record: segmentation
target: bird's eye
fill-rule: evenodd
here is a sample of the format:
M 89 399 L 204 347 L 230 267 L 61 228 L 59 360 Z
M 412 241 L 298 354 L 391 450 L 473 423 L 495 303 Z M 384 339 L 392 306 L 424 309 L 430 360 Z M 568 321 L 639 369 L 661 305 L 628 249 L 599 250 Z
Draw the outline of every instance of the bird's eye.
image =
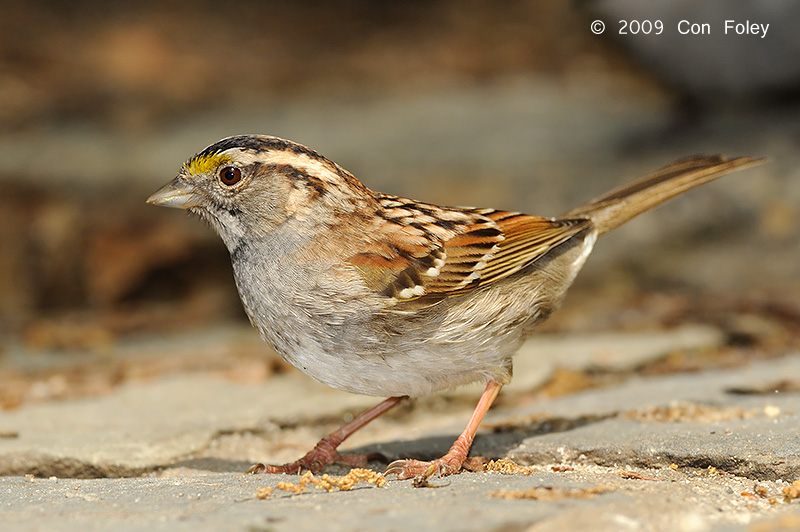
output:
M 236 167 L 229 166 L 227 167 L 223 167 L 219 172 L 219 178 L 222 183 L 227 186 L 232 186 L 238 183 L 242 178 L 242 173 L 240 169 Z

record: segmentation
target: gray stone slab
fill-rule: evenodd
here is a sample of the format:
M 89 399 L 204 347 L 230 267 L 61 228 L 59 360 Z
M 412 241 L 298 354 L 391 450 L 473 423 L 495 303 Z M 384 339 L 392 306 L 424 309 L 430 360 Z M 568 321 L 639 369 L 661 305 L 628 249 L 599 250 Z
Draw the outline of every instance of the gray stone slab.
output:
M 541 416 L 553 426 L 558 418 L 566 430 L 528 437 L 508 453 L 509 457 L 522 463 L 575 462 L 622 466 L 666 467 L 672 464 L 700 468 L 714 467 L 722 471 L 759 480 L 783 479 L 789 481 L 800 477 L 800 393 L 768 393 L 771 382 L 778 388 L 783 380 L 800 377 L 800 357 L 792 356 L 781 360 L 732 370 L 646 379 L 637 378 L 613 389 L 593 390 L 519 411 L 508 418 L 513 422 L 534 414 Z M 767 393 L 742 394 L 745 390 L 763 390 Z
M 580 427 L 566 433 L 550 434 L 527 439 L 507 454 L 511 459 L 524 464 L 549 463 L 589 463 L 612 466 L 667 467 L 673 464 L 683 467 L 705 468 L 712 467 L 728 473 L 757 480 L 792 480 L 800 477 L 800 421 L 794 413 L 776 418 L 739 419 L 707 424 L 693 423 L 643 423 L 635 420 L 614 418 Z
M 206 376 L 173 376 L 146 383 L 134 383 L 122 386 L 113 396 L 28 406 L 0 415 L 0 432 L 18 436 L 0 439 L 0 473 L 5 474 L 22 474 L 26 473 L 89 476 L 128 476 L 168 464 L 207 447 L 218 433 L 241 431 L 277 431 L 278 425 L 296 422 L 301 419 L 339 415 L 346 411 L 366 408 L 376 401 L 372 398 L 348 394 L 326 388 L 301 375 L 292 373 L 264 384 L 236 383 Z
M 158 470 L 135 478 L 68 479 L 0 476 L 0 520 L 4 531 L 36 528 L 52 530 L 284 530 L 507 530 L 743 530 L 757 522 L 777 529 L 800 520 L 798 503 L 783 504 L 781 490 L 800 474 L 797 441 L 800 394 L 770 392 L 771 386 L 798 380 L 800 356 L 795 355 L 723 371 L 633 379 L 619 385 L 492 411 L 474 447 L 482 456 L 509 456 L 520 462 L 530 462 L 529 474 L 469 473 L 431 481 L 435 489 L 414 488 L 410 481 L 390 481 L 384 489 L 368 485 L 352 491 L 330 493 L 313 490 L 295 496 L 276 489 L 279 481 L 297 482 L 297 477 L 240 475 L 239 463 L 227 462 L 231 451 L 215 445 L 226 438 L 239 439 L 239 457 L 248 456 L 263 438 L 290 439 L 299 424 L 319 424 L 325 415 L 339 415 L 372 400 L 327 390 L 296 374 L 284 374 L 258 386 L 196 376 L 173 377 L 124 387 L 109 397 L 24 407 L 0 416 L 0 432 L 18 431 L 18 438 L 0 438 L 0 462 L 6 474 L 27 472 L 21 457 L 29 457 L 34 465 L 61 464 L 64 474 L 114 474 L 136 474 L 148 469 Z M 430 458 L 444 451 L 461 428 L 471 407 L 470 402 L 432 402 L 377 422 L 365 436 L 390 458 L 412 455 Z M 555 500 L 505 499 L 492 496 L 493 491 L 525 491 L 536 488 L 568 490 Z M 591 498 L 572 498 L 586 488 L 607 490 Z M 262 487 L 273 487 L 273 495 L 262 501 L 255 496 Z M 254 426 L 266 427 L 263 433 L 252 433 Z M 216 462 L 223 472 L 208 472 Z
M 707 530 L 719 526 L 745 525 L 759 519 L 800 515 L 796 505 L 771 505 L 766 497 L 753 500 L 740 494 L 753 491 L 753 481 L 731 476 L 686 474 L 680 471 L 649 471 L 650 480 L 623 478 L 617 470 L 595 466 L 559 473 L 537 468 L 531 475 L 465 474 L 432 482 L 436 489 L 416 489 L 409 482 L 391 481 L 382 489 L 369 485 L 347 492 L 326 492 L 313 489 L 296 496 L 275 489 L 279 481 L 297 482 L 297 477 L 271 476 L 256 477 L 222 473 L 179 478 L 75 479 L 27 479 L 20 477 L 0 477 L 0 517 L 5 531 L 29 529 L 34 518 L 38 529 L 56 531 L 83 530 L 276 530 L 372 530 L 387 531 L 432 530 L 452 531 L 525 529 L 532 530 Z M 517 492 L 540 488 L 574 490 L 601 488 L 608 490 L 592 498 L 558 498 L 554 500 L 506 499 L 491 496 L 495 491 Z M 773 481 L 760 484 L 771 496 L 779 494 L 782 485 Z M 255 496 L 262 487 L 271 487 L 275 490 L 269 498 L 261 501 Z

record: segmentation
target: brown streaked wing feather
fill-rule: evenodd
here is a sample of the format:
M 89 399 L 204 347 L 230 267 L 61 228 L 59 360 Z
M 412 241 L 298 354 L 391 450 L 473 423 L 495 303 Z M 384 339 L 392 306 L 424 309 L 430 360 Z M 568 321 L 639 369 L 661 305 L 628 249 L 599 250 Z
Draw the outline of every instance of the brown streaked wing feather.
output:
M 438 238 L 432 238 L 429 233 L 413 226 L 406 226 L 391 220 L 381 219 L 381 224 L 377 230 L 378 236 L 364 247 L 362 251 L 349 258 L 349 262 L 359 270 L 367 286 L 371 289 L 386 296 L 400 298 L 400 294 L 403 290 L 423 286 L 422 275 L 443 259 L 442 244 Z M 417 297 L 423 294 L 416 294 L 412 297 Z
M 463 228 L 463 232 L 443 242 L 443 252 L 445 261 L 436 277 L 426 279 L 426 293 L 449 293 L 468 289 L 480 281 L 482 271 L 500 247 L 504 237 L 502 232 L 493 221 L 474 211 L 468 211 L 476 218 L 473 224 Z
M 445 293 L 465 287 L 479 278 L 477 271 L 483 268 L 503 237 L 495 223 L 475 209 L 446 208 L 388 195 L 381 195 L 376 198 L 381 206 L 378 227 L 371 233 L 373 237 L 358 254 L 350 257 L 349 262 L 358 268 L 367 286 L 379 293 L 404 301 L 439 293 Z
M 512 212 L 483 209 L 444 208 L 392 196 L 382 196 L 378 198 L 382 208 L 379 225 L 374 232 L 375 238 L 349 260 L 360 272 L 367 286 L 379 293 L 405 302 L 423 299 L 433 302 L 447 295 L 459 293 L 505 278 L 527 266 L 589 226 L 591 222 L 585 219 L 568 219 L 554 220 Z
M 591 226 L 591 220 L 582 218 L 552 219 L 512 212 L 496 211 L 488 215 L 503 233 L 505 238 L 492 259 L 481 272 L 481 285 L 499 280 L 515 273 L 539 259 L 555 248 Z

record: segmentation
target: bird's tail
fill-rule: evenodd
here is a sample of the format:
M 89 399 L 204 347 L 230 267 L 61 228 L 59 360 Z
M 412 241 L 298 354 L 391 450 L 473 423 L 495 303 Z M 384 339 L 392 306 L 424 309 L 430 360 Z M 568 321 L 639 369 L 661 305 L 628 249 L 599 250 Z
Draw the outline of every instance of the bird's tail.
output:
M 729 159 L 719 155 L 712 156 L 696 156 L 677 161 L 636 181 L 612 191 L 566 213 L 564 218 L 583 217 L 590 218 L 601 235 L 621 225 L 639 214 L 655 207 L 675 196 L 695 187 L 718 178 L 730 172 L 763 163 L 765 158 L 740 157 Z

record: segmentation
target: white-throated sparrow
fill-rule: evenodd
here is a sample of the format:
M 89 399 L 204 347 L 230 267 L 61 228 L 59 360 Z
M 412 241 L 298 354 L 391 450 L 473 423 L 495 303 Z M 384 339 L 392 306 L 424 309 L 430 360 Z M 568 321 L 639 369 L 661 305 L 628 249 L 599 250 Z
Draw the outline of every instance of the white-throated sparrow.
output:
M 254 465 L 253 471 L 293 473 L 305 468 L 316 472 L 332 462 L 363 463 L 364 456 L 340 456 L 335 448 L 352 433 L 408 396 L 419 396 L 480 380 L 488 384 L 467 427 L 445 456 L 432 462 L 400 459 L 386 469 L 404 479 L 421 474 L 451 474 L 461 469 L 480 422 L 502 386 L 511 378 L 512 356 L 535 325 L 555 311 L 599 236 L 679 193 L 761 160 L 745 157 L 700 156 L 681 160 L 554 219 L 491 209 L 442 207 L 371 191 L 340 166 L 304 146 L 274 137 L 249 135 L 223 139 L 186 161 L 176 178 L 148 199 L 152 204 L 186 209 L 210 222 L 230 251 L 237 288 L 252 324 L 286 361 L 317 380 L 344 391 L 391 397 L 328 436 L 298 462 L 281 466 Z

